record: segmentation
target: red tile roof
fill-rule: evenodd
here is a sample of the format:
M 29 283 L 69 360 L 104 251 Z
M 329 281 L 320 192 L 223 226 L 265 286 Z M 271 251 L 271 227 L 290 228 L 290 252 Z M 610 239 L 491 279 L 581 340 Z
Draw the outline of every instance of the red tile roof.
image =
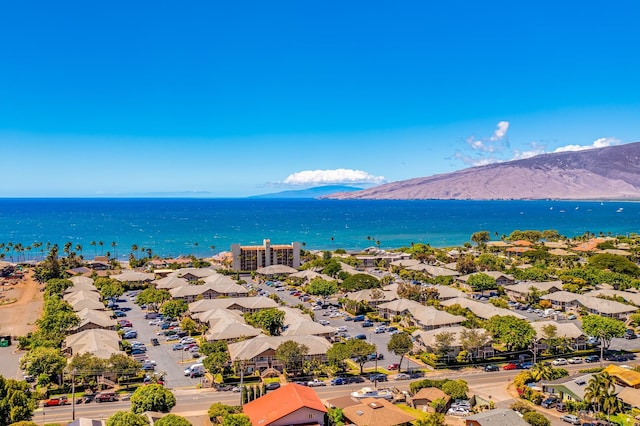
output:
M 266 426 L 302 408 L 308 408 L 323 412 L 328 412 L 318 397 L 314 389 L 308 387 L 295 384 L 288 384 L 259 398 L 244 405 L 243 410 L 244 414 L 250 418 L 253 425 L 262 425 Z

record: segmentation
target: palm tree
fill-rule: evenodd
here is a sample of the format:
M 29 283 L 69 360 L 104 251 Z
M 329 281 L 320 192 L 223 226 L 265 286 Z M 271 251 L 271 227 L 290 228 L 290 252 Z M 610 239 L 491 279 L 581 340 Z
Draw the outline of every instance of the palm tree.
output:
M 98 241 L 98 245 L 99 245 L 101 249 L 101 253 L 105 253 L 103 252 L 104 242 L 102 241 Z
M 552 366 L 546 365 L 542 362 L 539 362 L 533 366 L 531 370 L 531 374 L 535 381 L 546 380 L 553 380 L 554 376 Z
M 600 412 L 604 407 L 605 401 L 613 396 L 615 398 L 614 391 L 615 393 L 615 381 L 608 373 L 604 372 L 603 373 L 595 375 L 590 379 L 585 390 L 584 399 L 588 403 L 596 405 L 596 411 Z M 607 406 L 610 408 L 614 408 L 615 404 L 611 401 L 607 401 Z
M 91 242 L 90 240 L 90 245 L 94 247 L 94 256 L 98 255 L 97 254 L 96 250 L 95 249 L 96 243 L 93 239 Z
M 112 243 L 111 241 L 111 247 L 113 248 L 114 254 L 114 258 L 117 259 L 117 249 L 116 251 L 117 244 L 114 240 Z

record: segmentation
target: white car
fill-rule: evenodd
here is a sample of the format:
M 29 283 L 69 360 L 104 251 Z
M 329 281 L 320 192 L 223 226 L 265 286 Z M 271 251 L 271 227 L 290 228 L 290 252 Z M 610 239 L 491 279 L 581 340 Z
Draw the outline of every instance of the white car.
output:
M 583 358 L 579 357 L 572 357 L 574 358 L 570 358 L 568 361 L 569 364 L 579 364 L 583 363 Z
M 327 320 L 319 320 L 318 323 L 322 325 L 330 325 L 330 322 Z
M 471 413 L 467 410 L 459 407 L 457 408 L 452 407 L 447 411 L 447 415 L 462 416 L 467 416 Z
M 348 330 L 346 326 L 341 326 L 336 329 L 337 332 L 347 332 Z
M 553 361 L 552 360 L 552 365 L 555 366 L 567 365 L 568 363 L 568 361 L 564 358 L 558 358 Z
M 180 343 L 185 344 L 189 344 L 194 343 L 196 342 L 194 338 L 190 337 L 185 337 L 180 340 Z
M 384 326 L 379 326 L 374 329 L 374 333 L 378 334 L 383 333 L 386 331 L 386 327 Z

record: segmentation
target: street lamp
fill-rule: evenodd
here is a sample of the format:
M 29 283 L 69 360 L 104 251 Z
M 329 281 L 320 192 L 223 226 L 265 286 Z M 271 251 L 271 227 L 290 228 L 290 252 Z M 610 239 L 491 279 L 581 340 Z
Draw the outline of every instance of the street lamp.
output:
M 78 372 L 76 368 L 75 368 L 71 371 L 72 387 L 72 421 L 75 421 L 75 376 Z

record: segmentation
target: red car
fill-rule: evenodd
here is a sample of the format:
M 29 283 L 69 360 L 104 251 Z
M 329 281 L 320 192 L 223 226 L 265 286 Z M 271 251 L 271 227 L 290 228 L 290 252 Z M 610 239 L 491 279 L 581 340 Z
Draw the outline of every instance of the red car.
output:
M 513 370 L 517 369 L 517 365 L 514 363 L 507 363 L 503 368 L 503 370 Z
M 387 370 L 397 370 L 399 368 L 399 364 L 395 363 L 393 364 L 391 364 L 387 366 Z
M 43 405 L 46 407 L 55 406 L 59 406 L 64 405 L 68 403 L 68 400 L 66 396 L 59 396 L 61 397 L 56 397 L 48 399 L 49 400 L 44 401 Z

